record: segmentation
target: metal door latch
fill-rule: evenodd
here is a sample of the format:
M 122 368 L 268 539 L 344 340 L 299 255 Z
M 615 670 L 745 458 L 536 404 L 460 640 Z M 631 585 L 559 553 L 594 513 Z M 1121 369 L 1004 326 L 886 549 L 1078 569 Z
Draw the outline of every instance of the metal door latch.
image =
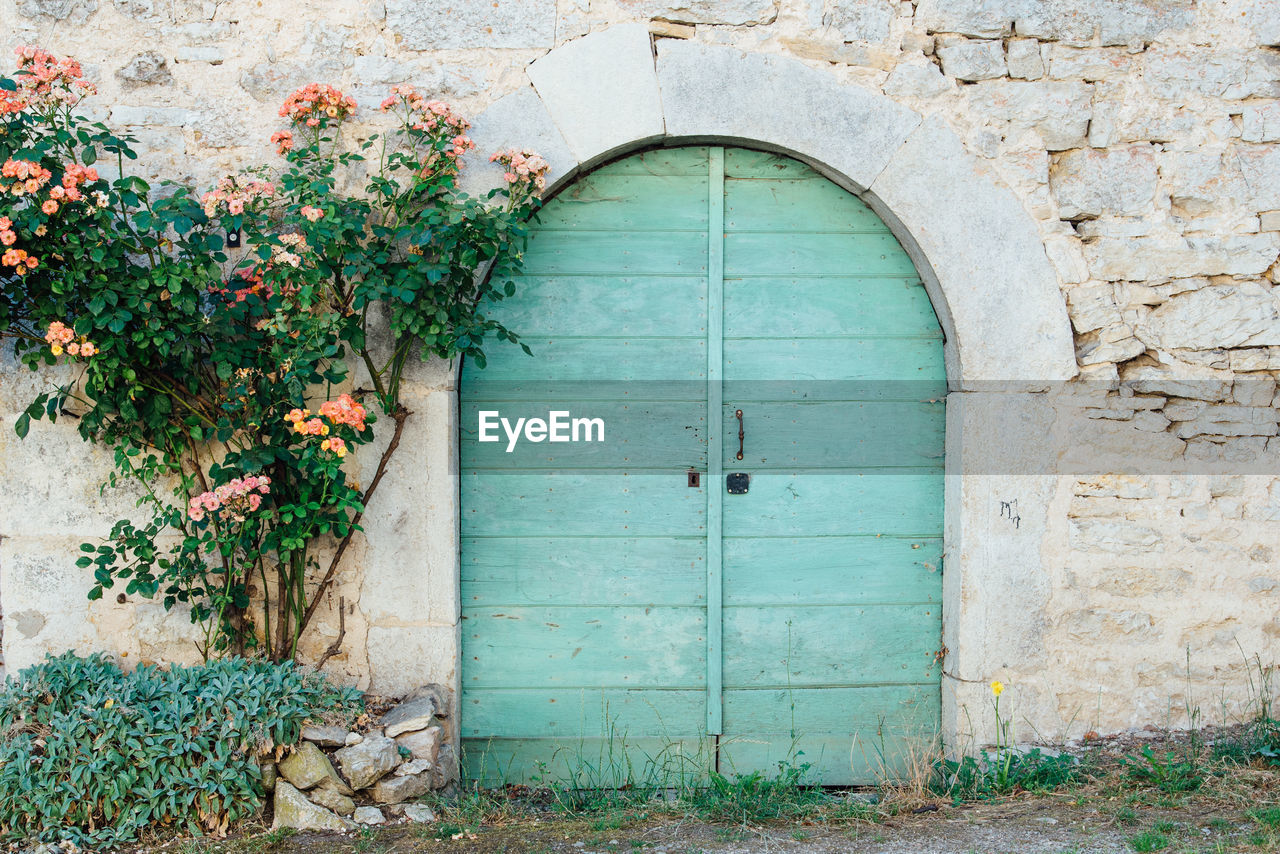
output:
M 739 473 L 729 473 L 726 477 L 726 485 L 728 494 L 733 495 L 739 495 L 748 493 L 750 476 L 748 473 L 737 472 Z

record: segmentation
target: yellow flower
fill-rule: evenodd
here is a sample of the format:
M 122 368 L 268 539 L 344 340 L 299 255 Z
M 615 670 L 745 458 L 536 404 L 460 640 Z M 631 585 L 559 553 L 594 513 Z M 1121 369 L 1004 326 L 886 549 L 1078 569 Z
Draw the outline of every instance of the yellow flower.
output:
M 114 700 L 109 698 L 104 703 L 104 709 L 110 709 L 114 704 Z
M 63 348 L 59 345 L 54 344 L 51 348 L 51 351 L 54 356 L 60 356 L 63 352 Z
M 993 693 L 996 697 L 1000 696 L 1004 689 L 1004 684 L 997 680 L 991 683 L 991 689 Z

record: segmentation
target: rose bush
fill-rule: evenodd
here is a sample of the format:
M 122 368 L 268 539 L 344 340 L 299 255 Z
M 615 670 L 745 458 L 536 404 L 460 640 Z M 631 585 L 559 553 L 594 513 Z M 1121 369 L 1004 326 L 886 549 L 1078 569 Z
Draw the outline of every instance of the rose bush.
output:
M 409 412 L 401 402 L 401 377 L 410 358 L 467 356 L 483 363 L 485 340 L 518 338 L 486 314 L 486 305 L 513 292 L 527 220 L 545 183 L 547 163 L 531 152 L 512 149 L 492 156 L 506 168 L 507 185 L 477 199 L 458 189 L 460 158 L 474 147 L 466 118 L 408 86 L 396 86 L 379 111 L 392 126 L 350 150 L 340 134 L 357 110 L 354 100 L 329 86 L 311 84 L 291 94 L 279 111 L 288 125 L 270 138 L 285 163 L 226 177 L 204 194 L 168 182 L 155 188 L 127 172 L 131 141 L 77 114 L 77 104 L 95 91 L 77 63 L 34 48 L 20 48 L 15 78 L 0 80 L 0 335 L 11 338 L 17 356 L 33 369 L 69 362 L 73 380 L 33 400 L 16 425 L 24 436 L 33 417 L 55 419 L 73 405 L 82 437 L 114 449 L 115 475 L 142 484 L 146 519 L 118 521 L 105 542 L 84 544 L 80 565 L 94 568 L 93 599 L 120 582 L 128 592 L 161 597 L 167 607 L 186 605 L 206 629 L 203 653 L 256 649 L 277 661 L 296 657 L 300 638 L 333 585 L 350 542 L 399 442 Z M 375 423 L 392 431 L 375 469 L 362 486 L 347 476 L 350 452 L 373 441 Z M 361 191 L 343 191 L 353 175 L 368 173 Z M 333 538 L 322 565 L 316 548 L 323 537 Z

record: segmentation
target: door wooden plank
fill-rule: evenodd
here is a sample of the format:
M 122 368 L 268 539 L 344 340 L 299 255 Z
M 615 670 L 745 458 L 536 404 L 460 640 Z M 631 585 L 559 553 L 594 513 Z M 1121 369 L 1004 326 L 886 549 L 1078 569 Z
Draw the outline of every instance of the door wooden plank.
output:
M 902 604 L 942 601 L 942 537 L 903 538 L 869 535 L 865 536 L 797 537 L 733 537 L 724 539 L 726 605 L 745 605 Z
M 619 383 L 655 381 L 672 382 L 671 390 L 663 390 L 657 399 L 705 397 L 706 341 L 700 338 L 649 338 L 627 339 L 522 337 L 533 352 L 533 357 L 508 342 L 494 343 L 487 351 L 487 365 L 483 370 L 468 371 L 463 378 L 463 394 L 475 393 L 478 384 L 530 381 L 554 384 L 557 388 L 569 388 L 565 384 L 587 380 Z M 549 389 L 545 387 L 534 393 L 535 397 L 544 397 Z M 571 394 L 581 394 L 586 390 L 574 387 Z
M 466 537 L 462 543 L 461 601 L 465 607 L 490 607 L 502 605 L 586 605 L 702 606 L 706 595 L 705 544 L 701 537 L 602 538 L 559 538 Z
M 815 278 L 729 278 L 725 284 L 725 323 L 734 338 L 775 337 L 780 338 L 832 336 L 851 337 L 878 335 L 940 338 L 941 334 L 931 303 L 923 286 L 917 278 L 864 278 L 834 276 Z M 849 305 L 860 307 L 851 312 Z
M 883 221 L 864 203 L 841 188 L 815 174 L 805 178 L 729 179 L 725 184 L 726 230 L 730 232 L 757 231 L 773 233 L 799 232 L 890 233 Z
M 648 687 L 677 688 L 704 688 L 706 675 L 705 658 L 706 630 L 704 607 L 635 607 L 581 608 L 557 606 L 496 607 L 492 608 L 464 608 L 462 633 L 468 642 L 464 683 L 469 689 L 555 686 L 582 689 Z
M 922 685 L 883 685 L 818 688 L 736 688 L 725 693 L 725 722 L 741 733 L 755 732 L 781 734 L 848 733 L 859 730 L 873 730 L 881 724 L 910 731 L 931 728 L 935 724 L 941 694 L 936 684 Z
M 798 160 L 782 154 L 735 147 L 726 149 L 725 160 L 726 177 L 730 179 L 758 178 L 773 179 L 799 179 L 820 177 L 814 169 Z
M 722 622 L 723 600 L 722 565 L 723 495 L 720 484 L 723 473 L 720 463 L 723 452 L 725 431 L 713 418 L 709 425 L 707 453 L 707 532 L 706 537 L 707 669 L 706 732 L 715 736 L 722 732 L 722 679 L 723 669 Z M 708 285 L 708 313 L 707 412 L 714 414 L 722 408 L 724 316 L 724 148 L 710 148 L 709 166 Z
M 684 147 L 659 148 L 625 156 L 596 168 L 591 174 L 598 175 L 676 175 L 706 179 L 709 166 L 709 149 L 704 146 L 688 146 Z
M 934 656 L 941 643 L 941 603 L 920 605 L 810 606 L 737 606 L 725 608 L 725 688 L 748 687 L 788 688 L 816 686 L 853 686 L 863 684 L 929 684 L 937 680 L 939 672 Z
M 910 749 L 919 755 L 936 742 L 937 721 L 940 715 L 940 689 L 935 683 L 927 685 L 906 685 L 804 689 L 732 689 L 726 692 L 726 726 L 739 735 L 721 742 L 721 765 L 729 771 L 777 768 L 779 762 L 808 767 L 804 780 L 829 785 L 864 785 L 884 782 L 907 771 L 905 757 Z
M 556 196 L 554 204 L 547 205 L 536 215 L 535 224 L 539 233 L 554 230 L 610 230 L 623 231 L 644 230 L 705 232 L 707 228 L 706 200 L 708 189 L 706 172 L 699 176 L 685 175 L 619 174 L 595 172 L 575 182 Z
M 651 737 L 658 738 L 679 738 L 702 733 L 705 716 L 705 692 L 697 689 L 627 689 L 605 688 L 566 689 L 539 687 L 526 688 L 472 689 L 463 712 L 462 737 L 534 738 L 551 736 L 562 739 L 594 738 L 612 732 L 623 738 Z
M 769 234 L 754 232 L 728 233 L 725 238 L 725 276 L 731 278 L 754 276 L 783 277 L 847 276 L 868 277 L 883 276 L 901 278 L 917 275 L 913 264 L 891 234 L 865 233 L 848 234 L 814 233 Z M 685 264 L 683 244 L 674 247 L 681 262 Z
M 707 449 L 706 404 L 702 401 L 591 401 L 550 393 L 536 401 L 487 401 L 470 395 L 460 410 L 460 460 L 464 470 L 509 471 L 594 469 L 611 471 L 654 469 L 666 472 L 705 468 Z M 531 442 L 522 437 L 513 447 L 503 427 L 486 430 L 487 437 L 498 441 L 478 442 L 480 415 L 483 411 L 490 426 L 499 418 L 507 418 L 513 430 L 519 419 L 537 418 L 549 422 L 551 412 L 568 413 L 556 417 L 558 438 L 573 438 L 573 419 L 599 419 L 602 425 L 580 424 L 576 437 L 593 441 Z
M 666 474 L 615 475 L 579 474 L 462 473 L 460 481 L 462 535 L 533 537 L 545 536 L 624 537 L 655 536 L 705 536 L 705 497 L 700 490 L 688 489 L 684 470 Z
M 811 339 L 725 338 L 725 373 L 728 381 L 738 383 L 769 380 L 808 381 L 810 385 L 822 382 L 854 380 L 880 384 L 899 382 L 918 383 L 929 382 L 939 395 L 945 394 L 945 367 L 940 340 L 924 338 L 817 338 Z M 832 390 L 814 387 L 813 393 L 829 400 Z
M 940 535 L 942 530 L 942 513 L 939 500 L 943 484 L 942 471 L 921 472 L 893 469 L 886 473 L 836 474 L 824 471 L 752 473 L 748 494 L 726 498 L 725 536 L 841 536 L 852 532 L 913 537 Z
M 785 402 L 732 399 L 722 406 L 722 423 L 726 430 L 736 424 L 735 409 L 743 409 L 748 441 L 744 442 L 744 464 L 754 471 L 795 468 L 855 469 L 889 467 L 939 467 L 943 466 L 944 404 L 891 401 L 821 401 Z M 725 455 L 725 464 L 732 467 L 731 456 Z
M 592 739 L 469 739 L 462 742 L 461 772 L 468 779 L 492 786 L 518 781 L 569 786 L 573 788 L 622 788 L 675 789 L 705 779 L 714 755 L 714 745 L 709 739 L 695 735 L 679 738 L 625 738 L 614 736 Z
M 703 338 L 706 333 L 706 277 L 582 276 L 526 276 L 515 278 L 516 294 L 487 309 L 486 313 L 523 337 L 575 336 L 621 338 L 645 336 Z
M 705 232 L 681 231 L 646 231 L 624 232 L 579 230 L 575 231 L 535 231 L 531 234 L 525 256 L 526 271 L 535 271 L 540 275 L 669 275 L 688 276 L 706 273 L 705 247 L 707 238 Z

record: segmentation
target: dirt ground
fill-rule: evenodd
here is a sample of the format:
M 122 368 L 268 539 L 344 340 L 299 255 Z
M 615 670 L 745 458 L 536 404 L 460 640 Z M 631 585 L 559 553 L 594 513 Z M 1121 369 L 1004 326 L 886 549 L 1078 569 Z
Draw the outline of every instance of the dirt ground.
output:
M 940 807 L 936 811 L 838 826 L 805 824 L 754 825 L 710 823 L 671 816 L 628 821 L 615 819 L 514 821 L 494 827 L 445 833 L 453 827 L 395 826 L 350 834 L 302 834 L 268 843 L 258 850 L 282 854 L 835 854 L 835 852 L 868 852 L 868 854 L 1124 854 L 1138 849 L 1170 852 L 1235 852 L 1280 851 L 1280 836 L 1260 831 L 1258 824 L 1241 813 L 1204 808 L 1193 801 L 1179 809 L 1155 809 L 1118 820 L 1114 811 L 1094 803 L 1078 804 L 1071 796 L 1042 796 L 1003 803 Z M 1156 847 L 1142 848 L 1144 838 L 1155 838 Z M 1143 837 L 1143 833 L 1158 833 L 1168 842 L 1162 846 L 1158 837 Z
M 428 824 L 396 823 L 339 834 L 272 832 L 266 826 L 243 827 L 235 837 L 219 841 L 170 838 L 139 847 L 129 854 L 494 854 L 807 854 L 1070 854 L 1280 852 L 1280 768 L 1266 761 L 1216 758 L 1212 740 L 1200 741 L 1192 786 L 1175 785 L 1175 777 L 1135 775 L 1130 766 L 1145 746 L 1159 759 L 1188 756 L 1185 735 L 1152 732 L 1101 740 L 1087 747 L 1086 775 L 1050 791 L 1020 792 L 966 801 L 906 788 L 826 793 L 820 807 L 774 811 L 790 818 L 763 820 L 757 815 L 736 817 L 722 806 L 620 798 L 566 809 L 562 798 L 529 790 L 480 793 L 432 803 L 439 820 Z

